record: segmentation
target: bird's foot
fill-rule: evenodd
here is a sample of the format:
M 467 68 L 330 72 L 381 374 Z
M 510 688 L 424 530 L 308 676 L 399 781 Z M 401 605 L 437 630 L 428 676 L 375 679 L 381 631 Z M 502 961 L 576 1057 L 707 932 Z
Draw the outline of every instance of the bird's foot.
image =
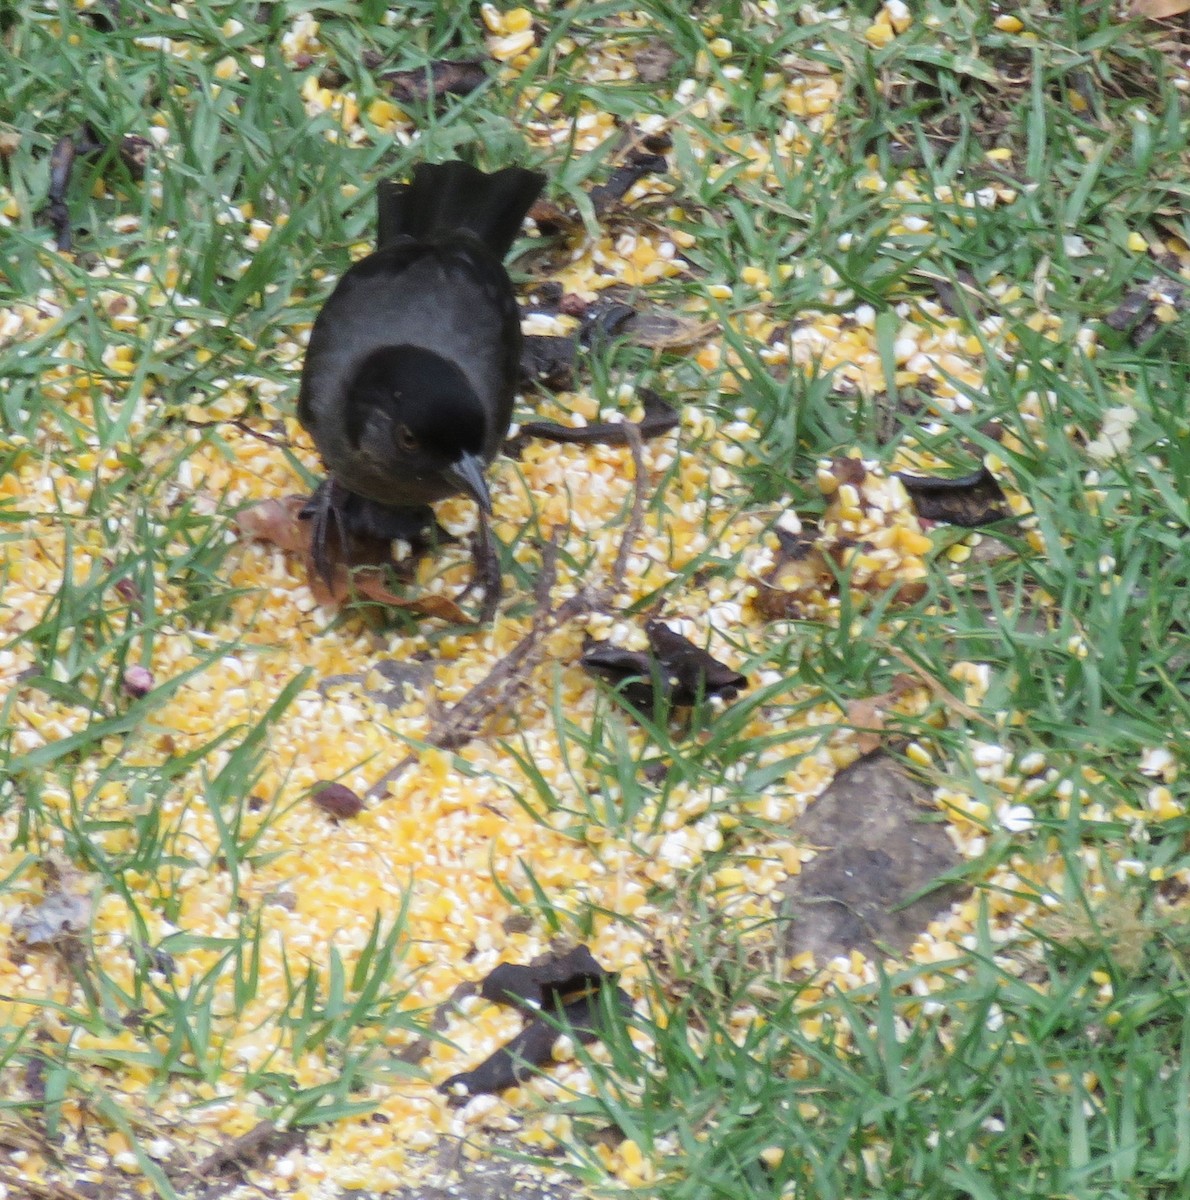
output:
M 335 567 L 343 565 L 349 568 L 387 563 L 402 579 L 411 580 L 416 559 L 445 541 L 454 540 L 437 522 L 430 506 L 401 508 L 382 505 L 352 493 L 330 476 L 313 493 L 299 514 L 301 518 L 312 520 L 311 554 L 315 571 L 332 588 Z M 390 544 L 395 538 L 410 544 L 411 554 L 402 564 L 392 560 Z
M 480 624 L 490 623 L 496 614 L 502 594 L 502 579 L 500 558 L 487 516 L 480 510 L 480 527 L 475 536 L 472 549 L 474 572 L 471 580 L 456 597 L 456 602 L 462 601 L 478 588 L 482 589 L 484 597 L 479 616 Z

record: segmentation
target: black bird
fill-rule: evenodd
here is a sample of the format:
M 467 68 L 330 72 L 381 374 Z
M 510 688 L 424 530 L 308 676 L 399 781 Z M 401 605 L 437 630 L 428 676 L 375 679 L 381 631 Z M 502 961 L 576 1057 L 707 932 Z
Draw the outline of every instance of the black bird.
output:
M 417 166 L 408 185 L 382 181 L 378 188 L 378 249 L 345 272 L 314 324 L 303 368 L 297 414 L 319 450 L 330 476 L 304 510 L 314 521 L 312 551 L 316 569 L 330 582 L 331 565 L 326 541 L 333 528 L 344 558 L 354 536 L 414 540 L 435 523 L 429 504 L 465 491 L 480 508 L 480 532 L 475 548 L 476 582 L 485 588 L 484 621 L 494 615 L 500 592 L 499 564 L 487 519 L 492 507 L 483 469 L 498 453 L 510 425 L 521 352 L 520 316 L 513 288 L 502 262 L 545 181 L 541 174 L 513 167 L 489 174 L 460 161 Z

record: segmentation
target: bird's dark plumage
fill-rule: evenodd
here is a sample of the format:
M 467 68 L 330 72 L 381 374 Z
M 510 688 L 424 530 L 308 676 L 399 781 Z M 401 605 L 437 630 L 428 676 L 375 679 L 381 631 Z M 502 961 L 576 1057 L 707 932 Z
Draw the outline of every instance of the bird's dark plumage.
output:
M 314 439 L 333 481 L 315 497 L 314 554 L 320 570 L 327 571 L 326 536 L 333 520 L 342 546 L 355 528 L 384 529 L 390 515 L 395 537 L 410 527 L 410 511 L 464 491 L 478 500 L 488 552 L 492 551 L 484 513 L 491 507 L 481 471 L 498 453 L 511 421 L 521 348 L 519 309 L 502 260 L 545 181 L 540 174 L 513 167 L 489 175 L 462 162 L 419 165 L 407 185 L 383 181 L 378 188 L 378 249 L 345 272 L 314 324 L 305 361 L 298 404 L 298 417 Z M 349 506 L 335 501 L 344 489 L 358 499 Z M 489 561 L 487 606 L 495 607 Z

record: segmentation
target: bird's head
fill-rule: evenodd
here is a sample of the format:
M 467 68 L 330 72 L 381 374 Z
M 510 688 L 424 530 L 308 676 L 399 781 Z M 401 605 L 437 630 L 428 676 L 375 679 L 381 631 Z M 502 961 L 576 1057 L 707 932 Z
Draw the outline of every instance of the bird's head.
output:
M 358 451 L 386 473 L 445 495 L 461 491 L 470 494 L 485 511 L 491 513 L 491 500 L 483 473 L 483 453 L 489 417 L 473 387 L 455 364 L 430 350 L 410 345 L 396 345 L 377 349 L 364 360 L 347 390 L 347 433 Z

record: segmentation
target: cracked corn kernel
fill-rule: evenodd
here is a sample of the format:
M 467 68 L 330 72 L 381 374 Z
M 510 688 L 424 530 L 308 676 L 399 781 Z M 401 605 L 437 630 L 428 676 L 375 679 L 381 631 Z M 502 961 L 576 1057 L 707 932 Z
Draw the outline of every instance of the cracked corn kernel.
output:
M 864 37 L 870 44 L 878 48 L 888 45 L 896 36 L 895 31 L 884 13 L 877 20 L 865 30 Z
M 1008 33 L 1019 33 L 1024 27 L 1023 22 L 1016 16 L 1009 14 L 1001 14 L 995 18 L 994 25 L 997 30 Z
M 509 62 L 530 49 L 535 45 L 535 36 L 532 29 L 526 29 L 489 41 L 489 51 L 494 58 L 502 62 Z

